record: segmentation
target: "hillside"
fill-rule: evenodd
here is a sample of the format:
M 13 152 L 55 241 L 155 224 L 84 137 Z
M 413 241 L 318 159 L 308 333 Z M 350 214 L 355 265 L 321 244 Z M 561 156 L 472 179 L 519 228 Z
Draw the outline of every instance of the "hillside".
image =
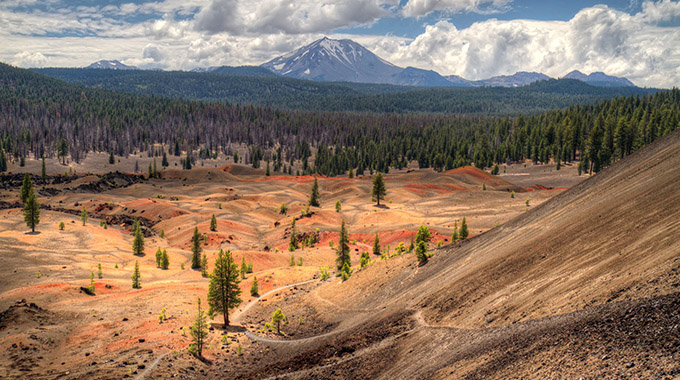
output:
M 75 84 L 145 95 L 161 96 L 182 99 L 251 104 L 285 109 L 331 111 L 346 111 L 392 113 L 435 113 L 489 115 L 505 115 L 532 114 L 547 110 L 591 103 L 622 96 L 644 95 L 654 93 L 659 90 L 631 87 L 606 88 L 592 86 L 577 80 L 553 80 L 537 82 L 519 88 L 487 87 L 472 88 L 466 87 L 432 88 L 360 83 L 329 83 L 275 76 L 228 75 L 236 72 L 227 70 L 223 76 L 220 69 L 214 72 L 170 72 L 127 70 L 104 70 L 57 68 L 33 69 L 38 73 Z M 431 72 L 407 68 L 399 77 L 403 84 L 413 84 L 425 77 L 428 82 L 445 80 Z
M 393 378 L 552 378 L 558 376 L 596 378 L 655 378 L 680 374 L 676 348 L 680 342 L 675 308 L 680 304 L 677 288 L 680 284 L 680 242 L 675 238 L 680 221 L 680 176 L 675 165 L 680 158 L 680 133 L 676 132 L 536 208 L 495 229 L 462 244 L 437 250 L 426 266 L 417 266 L 411 254 L 387 263 L 379 263 L 357 273 L 344 283 L 332 282 L 315 293 L 337 307 L 330 310 L 316 309 L 324 322 L 337 321 L 336 331 L 327 338 L 311 339 L 280 361 L 271 360 L 267 366 L 244 377 L 286 373 L 286 378 L 344 377 Z M 310 305 L 310 295 L 295 302 Z

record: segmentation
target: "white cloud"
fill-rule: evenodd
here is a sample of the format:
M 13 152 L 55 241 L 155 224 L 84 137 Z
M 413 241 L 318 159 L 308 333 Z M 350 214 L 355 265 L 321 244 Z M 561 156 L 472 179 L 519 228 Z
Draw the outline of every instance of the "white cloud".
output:
M 32 68 L 45 66 L 48 60 L 42 53 L 38 52 L 32 52 L 24 51 L 15 55 L 14 56 L 14 61 L 12 61 L 12 65 L 23 67 L 28 67 Z
M 436 70 L 443 74 L 457 74 L 469 79 L 479 79 L 522 71 L 538 71 L 554 77 L 561 76 L 574 68 L 586 72 L 603 71 L 610 75 L 625 76 L 638 85 L 667 87 L 680 85 L 680 27 L 662 27 L 649 21 L 659 19 L 649 6 L 635 16 L 603 6 L 582 9 L 570 21 L 537 21 L 523 20 L 501 21 L 494 19 L 476 23 L 465 29 L 459 29 L 445 20 L 430 26 L 410 44 L 405 43 L 377 45 L 376 53 L 395 63 L 404 66 L 409 65 Z
M 154 62 L 161 62 L 165 59 L 166 55 L 159 46 L 152 44 L 147 44 L 144 48 L 142 54 L 143 58 L 150 59 Z
M 505 11 L 509 9 L 509 5 L 514 0 L 409 0 L 402 10 L 402 14 L 407 17 L 416 17 L 425 16 L 436 11 L 441 11 L 447 13 L 459 13 L 463 12 L 486 13 L 493 13 Z
M 680 3 L 676 1 L 666 0 L 657 2 L 649 1 L 642 3 L 642 11 L 638 16 L 642 18 L 645 21 L 653 23 L 658 22 L 669 22 L 680 18 Z
M 386 6 L 394 5 L 395 0 L 386 1 L 376 0 L 270 0 L 255 1 L 245 0 L 211 0 L 210 4 L 202 8 L 196 17 L 196 28 L 201 31 L 212 33 L 226 32 L 237 35 L 246 34 L 274 34 L 278 33 L 295 34 L 326 32 L 342 27 L 347 27 L 371 23 L 388 13 Z

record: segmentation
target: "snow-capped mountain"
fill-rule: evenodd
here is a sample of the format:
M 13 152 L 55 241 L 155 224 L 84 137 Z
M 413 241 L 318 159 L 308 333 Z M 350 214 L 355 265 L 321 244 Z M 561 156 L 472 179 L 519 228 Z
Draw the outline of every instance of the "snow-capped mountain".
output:
M 85 68 L 92 69 L 103 69 L 124 70 L 137 70 L 138 68 L 134 66 L 129 66 L 124 64 L 117 60 L 102 60 L 95 62 Z
M 605 74 L 601 72 L 595 72 L 587 75 L 577 70 L 574 70 L 563 77 L 569 79 L 574 79 L 582 81 L 596 86 L 613 87 L 628 87 L 635 86 L 631 81 L 626 78 L 611 76 Z
M 481 86 L 498 87 L 515 87 L 524 86 L 538 81 L 550 79 L 547 75 L 535 72 L 518 72 L 512 75 L 504 75 L 476 81 L 468 80 L 457 75 L 443 76 L 433 70 L 425 70 L 412 67 L 401 68 L 379 57 L 361 45 L 351 40 L 335 40 L 326 37 L 260 65 L 278 75 L 301 79 L 331 82 L 355 82 L 434 87 L 477 87 Z M 615 77 L 599 72 L 587 75 L 574 70 L 564 78 L 576 79 L 595 86 L 635 86 L 628 79 Z
M 320 81 L 336 81 L 378 83 L 392 83 L 392 77 L 404 70 L 380 58 L 356 42 L 349 40 L 333 40 L 325 37 L 285 55 L 276 58 L 263 64 L 262 66 L 282 76 Z

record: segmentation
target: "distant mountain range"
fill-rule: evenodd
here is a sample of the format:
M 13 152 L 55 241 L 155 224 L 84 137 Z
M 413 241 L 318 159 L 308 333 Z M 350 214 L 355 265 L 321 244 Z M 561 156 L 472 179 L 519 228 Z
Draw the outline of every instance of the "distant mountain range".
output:
M 485 80 L 473 81 L 456 76 L 445 77 L 434 71 L 418 69 L 413 67 L 401 68 L 377 56 L 361 45 L 351 40 L 333 40 L 326 37 L 265 63 L 262 66 L 282 76 L 319 81 L 376 83 L 413 86 L 436 87 L 458 86 L 463 87 L 517 87 L 527 85 L 537 81 L 551 79 L 546 74 L 532 72 L 519 72 L 513 75 L 493 77 Z M 584 74 L 574 70 L 564 78 L 580 80 L 596 86 L 616 87 L 635 86 L 628 79 L 609 76 L 603 73 Z
M 520 87 L 539 81 L 552 79 L 545 74 L 533 72 L 518 72 L 512 75 L 496 76 L 488 79 L 473 81 L 455 75 L 443 76 L 434 71 L 411 67 L 401 68 L 379 57 L 361 45 L 349 39 L 336 40 L 325 37 L 310 44 L 271 60 L 259 66 L 244 66 L 234 67 L 226 66 L 194 69 L 193 72 L 205 72 L 229 75 L 265 77 L 279 76 L 323 82 L 341 82 L 383 84 L 423 87 Z M 587 75 L 577 71 L 573 71 L 563 77 L 581 81 L 598 87 L 635 87 L 629 79 L 611 76 L 598 72 Z M 135 66 L 127 66 L 116 60 L 102 60 L 92 64 L 86 68 L 124 70 L 136 70 Z
M 621 78 L 607 75 L 601 72 L 596 72 L 589 75 L 584 74 L 579 71 L 573 71 L 563 77 L 569 79 L 574 79 L 582 81 L 593 85 L 607 87 L 622 87 L 635 86 L 631 81 L 625 78 Z

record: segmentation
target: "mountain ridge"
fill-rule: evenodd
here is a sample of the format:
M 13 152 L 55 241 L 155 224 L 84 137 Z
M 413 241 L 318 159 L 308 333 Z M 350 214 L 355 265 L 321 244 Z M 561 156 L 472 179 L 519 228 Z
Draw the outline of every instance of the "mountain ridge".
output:
M 361 45 L 349 39 L 336 40 L 323 37 L 323 38 L 266 62 L 262 66 L 281 76 L 328 82 L 358 82 L 431 87 L 517 87 L 527 85 L 537 81 L 551 79 L 551 77 L 542 73 L 521 71 L 511 75 L 502 75 L 480 80 L 469 80 L 456 75 L 443 76 L 435 71 L 411 67 L 401 68 L 376 55 Z M 612 87 L 630 87 L 635 86 L 629 79 L 612 76 L 597 72 L 586 75 L 578 71 L 572 71 L 563 78 L 580 80 L 595 86 Z

